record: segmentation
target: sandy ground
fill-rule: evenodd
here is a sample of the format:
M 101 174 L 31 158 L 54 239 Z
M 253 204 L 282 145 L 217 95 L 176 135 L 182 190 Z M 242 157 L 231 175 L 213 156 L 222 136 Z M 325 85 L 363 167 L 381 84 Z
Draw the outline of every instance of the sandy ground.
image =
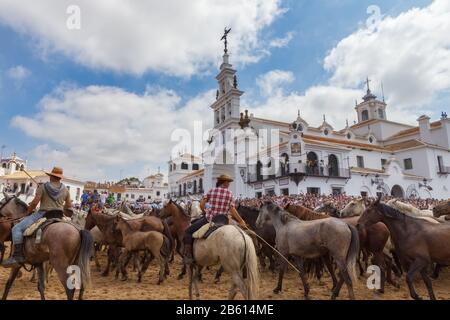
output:
M 188 298 L 188 279 L 178 280 L 176 276 L 180 270 L 179 259 L 175 259 L 175 263 L 171 265 L 171 276 L 160 286 L 156 285 L 158 268 L 154 263 L 144 276 L 142 283 L 137 283 L 137 276 L 130 271 L 130 279 L 125 282 L 114 279 L 114 273 L 107 277 L 103 277 L 95 269 L 94 263 L 91 264 L 93 286 L 85 294 L 85 299 L 90 300 L 150 300 L 154 299 L 171 300 L 183 300 Z M 272 292 L 277 283 L 277 276 L 268 271 L 263 271 L 261 275 L 260 290 L 260 298 L 266 300 L 303 300 L 303 289 L 298 277 L 292 269 L 285 275 L 284 290 L 281 294 L 277 295 Z M 386 294 L 380 295 L 366 288 L 366 278 L 361 278 L 355 286 L 355 294 L 357 299 L 364 300 L 410 300 L 404 277 L 400 282 L 401 288 L 397 289 L 389 285 L 386 286 Z M 209 270 L 205 270 L 203 275 L 204 281 L 199 285 L 201 299 L 227 299 L 228 291 L 230 284 L 228 275 L 224 273 L 220 284 L 214 284 L 214 276 L 217 266 Z M 31 274 L 24 272 L 21 278 L 16 280 L 10 292 L 8 299 L 15 300 L 34 300 L 40 298 L 36 283 L 30 282 Z M 330 298 L 331 281 L 326 275 L 320 285 L 317 280 L 310 280 L 311 290 L 310 295 L 311 299 L 326 300 Z M 438 299 L 450 299 L 450 270 L 444 270 L 441 274 L 440 279 L 433 281 L 435 293 Z M 54 271 L 49 278 L 46 290 L 46 298 L 51 300 L 60 299 L 65 299 L 65 293 Z M 8 269 L 0 268 L 0 286 L 2 291 L 9 273 Z M 416 287 L 419 294 L 428 300 L 427 292 L 421 281 L 416 281 Z M 104 253 L 100 253 L 100 260 L 103 267 L 107 258 Z M 347 289 L 342 289 L 340 299 L 347 299 Z M 237 299 L 241 299 L 242 295 L 238 294 Z

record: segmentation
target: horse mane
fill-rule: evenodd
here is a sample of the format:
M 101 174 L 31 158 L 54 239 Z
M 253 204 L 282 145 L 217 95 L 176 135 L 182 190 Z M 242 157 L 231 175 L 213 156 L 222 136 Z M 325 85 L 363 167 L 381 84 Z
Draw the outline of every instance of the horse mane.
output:
M 320 214 L 317 213 L 312 210 L 302 206 L 296 205 L 290 205 L 285 207 L 285 210 L 289 212 L 292 215 L 303 221 L 310 221 L 323 219 L 328 217 L 328 216 Z M 291 211 L 287 210 L 291 208 Z
M 182 207 L 176 202 L 172 201 L 172 205 L 173 204 L 182 212 L 184 216 L 189 217 L 190 217 Z
M 433 222 L 429 221 L 426 220 L 421 217 L 412 216 L 402 212 L 401 211 L 386 204 L 381 203 L 377 206 L 382 209 L 381 210 L 382 214 L 390 218 L 398 220 L 405 220 L 409 219 L 415 221 L 428 221 L 426 222 L 431 223 Z
M 15 198 L 15 203 L 23 208 L 25 211 L 28 210 L 28 206 L 25 202 L 18 198 Z

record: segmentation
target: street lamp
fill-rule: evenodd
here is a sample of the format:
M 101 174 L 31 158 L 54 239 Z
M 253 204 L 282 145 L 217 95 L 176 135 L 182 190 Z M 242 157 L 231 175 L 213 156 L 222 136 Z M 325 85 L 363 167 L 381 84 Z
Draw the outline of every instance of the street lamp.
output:
M 425 188 L 430 191 L 433 191 L 433 188 L 432 187 L 428 185 L 428 181 L 425 177 L 423 180 L 423 184 L 421 183 L 419 183 L 419 188 Z

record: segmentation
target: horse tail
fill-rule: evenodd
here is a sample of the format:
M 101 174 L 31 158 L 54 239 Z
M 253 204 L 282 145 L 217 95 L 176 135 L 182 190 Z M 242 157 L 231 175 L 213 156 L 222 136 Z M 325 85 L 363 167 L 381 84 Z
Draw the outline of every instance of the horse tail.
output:
M 165 258 L 170 258 L 170 254 L 172 253 L 172 248 L 170 240 L 167 236 L 163 234 L 163 242 L 160 250 L 160 254 Z
M 77 264 L 80 269 L 81 277 L 81 282 L 84 288 L 88 288 L 91 284 L 90 265 L 89 265 L 91 257 L 93 256 L 94 250 L 94 241 L 92 236 L 90 232 L 86 230 L 81 230 L 80 233 L 81 241 L 80 248 L 78 254 L 78 260 Z
M 168 242 L 165 244 L 169 246 L 168 247 L 169 251 L 172 252 L 174 248 L 174 240 L 171 233 L 170 229 L 166 220 L 165 219 L 161 219 L 161 220 L 163 224 L 163 234 L 166 238 L 167 237 Z
M 257 300 L 259 292 L 259 276 L 258 261 L 255 247 L 253 242 L 251 238 L 242 231 L 245 244 L 245 255 L 243 267 L 246 271 L 247 293 L 247 300 Z
M 348 225 L 349 228 L 351 232 L 351 241 L 348 250 L 347 257 L 346 261 L 347 271 L 354 282 L 358 279 L 356 268 L 356 265 L 360 249 L 359 240 L 359 235 L 357 230 L 356 227 L 352 226 L 353 225 Z

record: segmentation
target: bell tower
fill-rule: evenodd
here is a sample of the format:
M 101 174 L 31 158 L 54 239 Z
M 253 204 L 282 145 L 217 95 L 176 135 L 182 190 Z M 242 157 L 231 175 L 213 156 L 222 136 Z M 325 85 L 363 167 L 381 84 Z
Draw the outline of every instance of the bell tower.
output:
M 386 110 L 387 104 L 383 101 L 378 100 L 376 95 L 373 94 L 370 88 L 370 81 L 367 77 L 366 83 L 367 87 L 367 91 L 366 95 L 362 99 L 364 100 L 359 105 L 357 102 L 355 109 L 358 115 L 358 123 L 364 122 L 370 120 L 387 120 L 386 115 Z
M 239 122 L 240 114 L 240 98 L 245 92 L 238 90 L 238 82 L 236 73 L 237 71 L 233 69 L 231 64 L 229 63 L 228 44 L 227 39 L 231 29 L 225 29 L 225 33 L 221 40 L 225 40 L 225 46 L 222 64 L 221 64 L 219 73 L 216 78 L 218 84 L 218 88 L 216 94 L 216 101 L 210 106 L 214 111 L 214 128 L 219 130 L 222 129 L 232 121 Z

